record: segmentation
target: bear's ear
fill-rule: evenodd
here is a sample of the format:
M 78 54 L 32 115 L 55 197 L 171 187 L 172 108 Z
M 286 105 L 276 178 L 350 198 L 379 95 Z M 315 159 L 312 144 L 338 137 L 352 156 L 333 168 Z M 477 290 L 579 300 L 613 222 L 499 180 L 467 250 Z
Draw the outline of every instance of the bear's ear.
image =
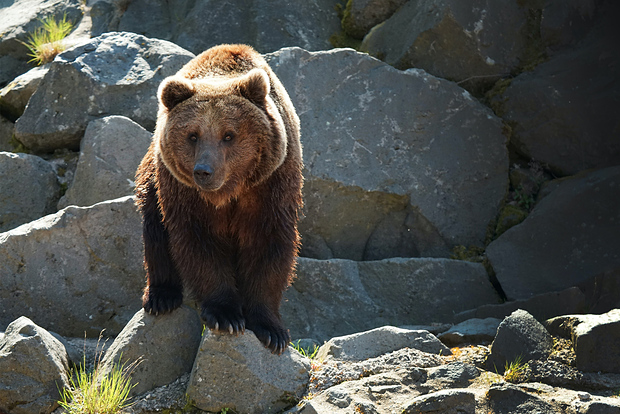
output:
M 259 106 L 263 107 L 266 97 L 270 91 L 270 81 L 266 72 L 262 69 L 257 68 L 252 70 L 238 80 L 237 87 L 240 94 L 242 96 Z
M 172 110 L 175 106 L 189 98 L 195 94 L 195 90 L 192 84 L 188 81 L 182 78 L 172 77 L 167 77 L 161 84 L 159 88 L 158 95 L 160 101 L 168 110 Z

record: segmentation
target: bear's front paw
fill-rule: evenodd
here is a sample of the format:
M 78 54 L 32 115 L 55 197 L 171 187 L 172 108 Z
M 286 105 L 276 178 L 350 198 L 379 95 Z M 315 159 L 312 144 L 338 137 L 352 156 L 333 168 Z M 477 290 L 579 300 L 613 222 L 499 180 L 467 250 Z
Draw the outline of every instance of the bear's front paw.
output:
M 253 331 L 256 336 L 263 344 L 266 348 L 270 349 L 272 353 L 278 355 L 282 354 L 290 342 L 290 336 L 288 332 L 277 318 L 269 312 L 263 311 L 264 312 L 256 311 L 249 313 L 253 316 L 248 316 L 247 328 Z
M 183 301 L 183 294 L 181 288 L 171 287 L 157 287 L 149 286 L 145 291 L 143 297 L 143 308 L 147 313 L 157 315 L 170 312 L 181 306 Z
M 203 303 L 201 313 L 201 317 L 209 329 L 223 333 L 227 333 L 236 335 L 245 333 L 245 321 L 240 307 L 233 305 L 221 305 L 209 303 Z

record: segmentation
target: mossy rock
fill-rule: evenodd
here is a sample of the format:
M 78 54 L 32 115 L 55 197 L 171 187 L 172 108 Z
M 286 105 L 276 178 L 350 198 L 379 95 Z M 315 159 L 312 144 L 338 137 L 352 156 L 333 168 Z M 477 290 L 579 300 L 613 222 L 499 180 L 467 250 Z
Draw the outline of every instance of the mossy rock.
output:
M 498 219 L 497 226 L 495 232 L 497 238 L 506 231 L 512 227 L 520 223 L 527 217 L 528 213 L 524 210 L 517 206 L 513 205 L 506 205 L 501 211 Z

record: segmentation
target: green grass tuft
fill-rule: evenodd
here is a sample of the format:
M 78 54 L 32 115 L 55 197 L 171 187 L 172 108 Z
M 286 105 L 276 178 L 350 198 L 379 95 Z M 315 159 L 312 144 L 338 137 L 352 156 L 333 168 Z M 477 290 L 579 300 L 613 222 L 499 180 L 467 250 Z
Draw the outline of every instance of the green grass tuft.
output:
M 115 414 L 132 405 L 129 398 L 129 393 L 137 384 L 132 384 L 130 375 L 140 362 L 140 360 L 133 362 L 127 366 L 123 363 L 117 362 L 108 375 L 102 376 L 97 366 L 101 362 L 96 360 L 96 366 L 92 371 L 86 370 L 86 355 L 81 365 L 75 369 L 70 379 L 70 388 L 61 389 L 61 400 L 57 403 L 69 414 Z
M 309 358 L 310 359 L 314 359 L 318 353 L 319 347 L 315 345 L 313 345 L 312 349 L 308 348 L 302 348 L 300 345 L 300 340 L 299 340 L 295 342 L 291 342 L 290 345 L 298 352 L 305 357 Z
M 525 382 L 525 371 L 529 364 L 522 362 L 522 356 L 518 356 L 514 361 L 510 362 L 506 361 L 505 366 L 505 370 L 503 376 L 507 382 L 516 383 Z
M 52 15 L 40 20 L 42 26 L 37 29 L 33 32 L 29 34 L 29 38 L 27 42 L 21 42 L 31 51 L 28 55 L 33 58 L 29 61 L 40 65 L 51 62 L 58 54 L 65 50 L 65 46 L 62 41 L 70 33 L 73 28 L 73 23 L 67 20 L 66 13 L 59 22 Z

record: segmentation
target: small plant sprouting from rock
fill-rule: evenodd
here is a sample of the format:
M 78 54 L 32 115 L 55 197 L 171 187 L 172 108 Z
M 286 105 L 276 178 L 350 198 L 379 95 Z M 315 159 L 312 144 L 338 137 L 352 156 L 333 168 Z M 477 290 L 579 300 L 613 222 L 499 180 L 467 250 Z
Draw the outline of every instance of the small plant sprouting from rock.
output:
M 64 409 L 67 414 L 115 414 L 128 407 L 132 404 L 129 399 L 129 393 L 137 384 L 132 384 L 130 375 L 141 361 L 135 361 L 128 365 L 119 361 L 113 367 L 111 372 L 103 377 L 98 369 L 103 351 L 101 351 L 92 370 L 87 369 L 85 353 L 83 361 L 72 373 L 69 383 L 70 388 L 60 390 L 61 399 L 58 403 Z
M 298 341 L 290 343 L 292 347 L 302 355 L 310 359 L 314 359 L 318 353 L 319 347 L 315 345 L 312 345 L 312 350 L 310 347 L 306 348 L 301 347 L 300 342 L 302 340 L 298 340 Z
M 503 375 L 506 381 L 513 383 L 519 383 L 525 381 L 525 371 L 529 365 L 522 362 L 522 356 L 518 356 L 515 360 L 510 362 L 506 361 L 504 373 Z
M 73 28 L 73 23 L 67 20 L 66 14 L 58 21 L 51 15 L 40 21 L 43 25 L 30 34 L 28 41 L 22 43 L 30 50 L 29 56 L 33 58 L 28 62 L 33 62 L 37 65 L 45 64 L 50 62 L 60 53 L 66 49 L 63 43 L 63 39 L 70 33 Z

